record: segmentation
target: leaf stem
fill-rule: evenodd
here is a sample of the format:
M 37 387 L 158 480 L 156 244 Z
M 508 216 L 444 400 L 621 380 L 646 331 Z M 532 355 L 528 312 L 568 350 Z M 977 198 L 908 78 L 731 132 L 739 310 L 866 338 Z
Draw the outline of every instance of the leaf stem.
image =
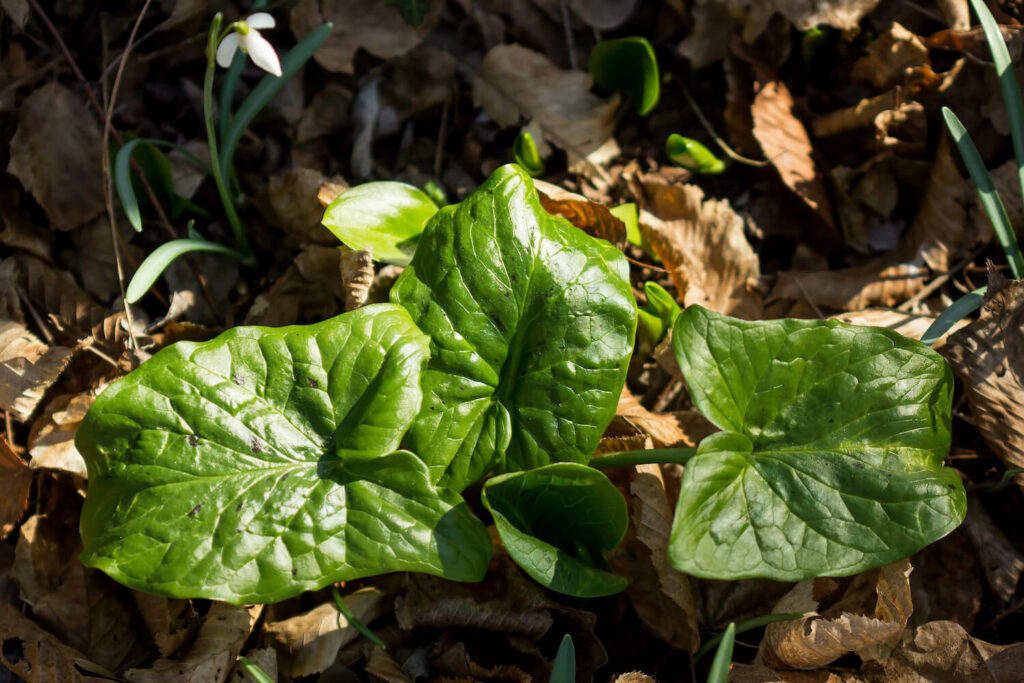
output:
M 206 52 L 207 62 L 203 94 L 204 117 L 207 131 L 211 170 L 229 223 L 232 229 L 238 249 L 243 257 L 243 263 L 250 266 L 256 265 L 251 248 L 240 223 L 236 208 L 230 196 L 221 171 L 217 141 L 217 136 L 212 111 L 213 87 L 216 65 L 216 53 L 218 45 L 223 36 L 220 29 L 223 19 L 223 14 L 218 12 L 214 17 L 209 32 Z
M 697 448 L 665 448 L 616 452 L 606 455 L 597 456 L 590 461 L 590 466 L 599 469 L 605 469 L 624 466 L 633 466 L 641 464 L 671 463 L 686 464 L 697 452 Z

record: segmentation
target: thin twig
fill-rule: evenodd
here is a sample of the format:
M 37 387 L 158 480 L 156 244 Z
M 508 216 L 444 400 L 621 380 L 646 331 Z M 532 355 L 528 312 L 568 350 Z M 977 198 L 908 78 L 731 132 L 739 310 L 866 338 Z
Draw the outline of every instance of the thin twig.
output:
M 575 71 L 579 69 L 574 40 L 571 24 L 571 17 L 568 4 L 568 0 L 561 0 L 561 16 L 563 28 L 569 59 L 570 68 Z
M 452 94 L 449 92 L 443 103 L 441 115 L 441 119 L 438 130 L 433 169 L 435 181 L 440 183 L 444 148 L 446 142 L 449 113 Z
M 825 319 L 827 318 L 813 300 L 798 278 L 794 275 L 793 280 L 803 295 L 805 299 L 815 312 L 819 319 Z
M 989 246 L 987 243 L 978 247 L 970 254 L 955 264 L 947 271 L 939 275 L 914 296 L 897 306 L 896 310 L 906 312 L 911 311 L 914 306 L 922 301 L 946 283 L 953 276 L 968 265 L 984 251 Z
M 697 115 L 698 119 L 707 132 L 727 156 L 736 162 L 755 167 L 767 167 L 771 165 L 771 160 L 755 160 L 741 155 L 736 152 L 717 134 L 712 126 L 703 113 L 701 109 L 684 83 L 680 82 L 683 93 L 693 111 Z

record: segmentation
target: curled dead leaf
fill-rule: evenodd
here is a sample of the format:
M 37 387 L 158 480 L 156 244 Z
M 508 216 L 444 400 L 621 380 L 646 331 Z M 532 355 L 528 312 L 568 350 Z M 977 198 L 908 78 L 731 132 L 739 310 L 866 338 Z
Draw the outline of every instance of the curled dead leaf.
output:
M 89 660 L 79 651 L 66 645 L 25 616 L 18 609 L 0 600 L 0 641 L 5 645 L 0 655 L 0 664 L 14 674 L 29 682 L 57 681 L 94 682 L 117 680 L 109 671 Z
M 80 394 L 66 394 L 55 398 L 47 404 L 44 414 L 35 420 L 28 438 L 28 447 L 31 457 L 30 466 L 35 469 L 46 469 L 63 471 L 85 478 L 87 474 L 84 460 L 74 445 L 74 439 L 79 425 L 95 399 L 96 394 L 91 391 Z
M 850 311 L 833 316 L 833 318 L 849 324 L 865 326 L 883 327 L 897 332 L 911 339 L 920 339 L 936 319 L 936 316 L 903 311 L 889 308 L 870 308 L 862 310 Z M 954 331 L 969 323 L 965 319 L 956 323 L 950 331 Z
M 689 445 L 693 445 L 680 428 L 677 418 L 671 414 L 659 414 L 648 411 L 628 389 L 624 387 L 619 399 L 616 416 L 626 418 L 628 422 L 652 438 L 654 445 L 659 448 L 669 447 L 685 442 Z
M 541 204 L 548 213 L 566 218 L 575 226 L 594 236 L 612 243 L 621 249 L 626 245 L 626 228 L 624 223 L 610 212 L 604 205 L 593 202 L 582 196 L 547 182 L 535 180 Z
M 898 85 L 884 93 L 862 100 L 855 105 L 815 117 L 812 122 L 812 130 L 817 137 L 825 137 L 873 125 L 877 116 L 884 112 L 898 107 L 902 97 L 902 89 Z
M 4 436 L 0 435 L 0 540 L 4 539 L 13 531 L 27 506 L 33 479 L 33 472 L 10 446 Z
M 819 668 L 850 652 L 856 653 L 863 659 L 883 659 L 897 644 L 913 609 L 909 578 L 912 569 L 908 560 L 901 561 L 842 580 L 821 578 L 800 582 L 773 608 L 773 613 L 802 612 L 811 614 L 802 619 L 769 624 L 758 652 L 757 662 L 774 668 L 805 669 Z
M 914 263 L 902 263 L 887 265 L 885 261 L 878 259 L 862 266 L 828 271 L 785 271 L 780 273 L 771 297 L 807 301 L 815 305 L 841 310 L 854 311 L 874 306 L 893 307 L 907 300 L 923 288 L 928 274 L 928 269 Z
M 367 301 L 370 288 L 373 284 L 374 278 L 374 266 L 372 252 L 365 250 L 352 250 L 344 246 L 339 248 L 340 255 L 339 260 L 340 273 L 344 286 L 344 305 L 346 311 L 354 310 L 364 305 Z
M 34 411 L 48 388 L 56 381 L 71 357 L 72 349 L 59 346 L 48 346 L 42 343 L 22 325 L 0 314 L 0 409 L 7 410 L 18 420 L 27 421 Z
M 643 182 L 644 207 L 640 215 L 640 226 L 645 238 L 668 269 L 678 292 L 686 305 L 699 304 L 715 311 L 749 319 L 758 319 L 762 310 L 761 298 L 756 288 L 760 275 L 759 261 L 744 234 L 744 220 L 734 211 L 726 200 L 705 199 L 703 190 L 695 185 L 662 184 L 655 182 Z
M 886 89 L 903 82 L 906 70 L 910 68 L 929 64 L 928 50 L 922 42 L 920 38 L 897 22 L 893 22 L 887 31 L 871 42 L 865 50 L 866 54 L 854 64 L 852 75 L 853 79 L 869 82 L 879 89 Z
M 345 188 L 344 182 L 339 178 L 328 178 L 317 171 L 310 169 L 291 169 L 280 175 L 269 178 L 266 193 L 266 199 L 271 216 L 278 227 L 290 234 L 315 243 L 327 245 L 337 245 L 337 239 L 320 223 L 323 217 L 324 207 L 321 200 L 332 194 L 340 194 Z

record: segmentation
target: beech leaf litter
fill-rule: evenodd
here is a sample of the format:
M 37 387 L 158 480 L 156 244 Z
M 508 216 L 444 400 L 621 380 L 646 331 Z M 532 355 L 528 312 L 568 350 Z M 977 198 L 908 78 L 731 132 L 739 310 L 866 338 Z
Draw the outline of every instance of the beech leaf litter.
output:
M 869 0 L 302 0 L 269 6 L 277 25 L 261 31 L 284 59 L 327 21 L 334 28 L 241 132 L 225 187 L 252 244 L 253 261 L 194 251 L 174 263 L 139 302 L 126 304 L 124 287 L 149 253 L 175 237 L 227 243 L 233 227 L 222 216 L 203 114 L 204 44 L 215 11 L 229 24 L 251 14 L 250 2 L 43 3 L 3 0 L 0 4 L 0 134 L 6 139 L 0 215 L 0 681 L 230 682 L 253 680 L 253 665 L 273 681 L 548 681 L 564 635 L 574 641 L 576 680 L 627 683 L 705 680 L 714 653 L 708 644 L 731 623 L 741 625 L 727 679 L 736 682 L 1020 681 L 1024 672 L 1024 338 L 1024 284 L 1014 276 L 940 110 L 955 111 L 977 147 L 1016 234 L 1024 237 L 1024 205 L 1006 108 L 985 37 L 967 0 L 928 3 Z M 89 487 L 87 464 L 74 444 L 78 427 L 103 389 L 176 341 L 206 341 L 235 325 L 281 326 L 316 322 L 387 299 L 403 268 L 374 260 L 372 249 L 342 245 L 321 223 L 326 206 L 362 181 L 396 181 L 422 188 L 438 206 L 463 200 L 512 157 L 518 135 L 529 132 L 544 168 L 534 180 L 542 208 L 624 253 L 637 305 L 652 311 L 657 287 L 680 307 L 695 305 L 746 320 L 833 319 L 921 338 L 956 300 L 987 285 L 978 310 L 948 326 L 933 345 L 955 376 L 952 448 L 945 464 L 959 472 L 969 496 L 962 527 L 909 558 L 858 574 L 786 583 L 754 578 L 728 582 L 687 576 L 668 562 L 668 547 L 685 464 L 646 464 L 609 469 L 608 477 L 629 506 L 629 527 L 603 567 L 630 579 L 619 595 L 582 600 L 544 589 L 513 563 L 492 526 L 495 549 L 484 582 L 460 583 L 413 572 L 358 579 L 265 606 L 159 596 L 126 588 L 80 562 L 79 518 Z M 596 453 L 693 447 L 718 429 L 697 411 L 674 355 L 670 325 L 637 343 L 615 414 Z M 647 39 L 659 64 L 660 101 L 648 116 L 637 115 L 631 96 L 596 87 L 587 59 L 599 40 L 633 36 Z M 222 138 L 241 119 L 240 103 L 261 93 L 263 72 L 247 60 L 218 75 L 214 96 L 234 98 L 215 123 Z M 173 147 L 143 145 L 129 168 L 144 230 L 132 231 L 113 181 L 118 148 L 136 138 L 171 140 Z M 1019 79 L 1024 75 L 1024 15 L 1018 2 L 989 1 Z M 671 133 L 693 138 L 724 162 L 724 171 L 709 173 L 672 163 L 664 148 Z M 487 522 L 478 489 L 463 496 Z

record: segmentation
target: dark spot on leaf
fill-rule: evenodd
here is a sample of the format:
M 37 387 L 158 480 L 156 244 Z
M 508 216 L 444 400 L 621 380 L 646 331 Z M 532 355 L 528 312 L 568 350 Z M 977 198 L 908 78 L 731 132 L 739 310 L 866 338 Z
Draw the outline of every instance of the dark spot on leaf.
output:
M 320 388 L 319 387 L 319 382 L 315 379 L 311 377 L 309 377 L 307 381 L 310 387 L 316 389 Z
M 0 650 L 4 659 L 11 665 L 16 665 L 25 660 L 23 644 L 22 640 L 16 637 L 12 637 L 4 640 Z
M 831 418 L 827 421 L 830 423 L 834 423 L 834 418 Z
M 243 380 L 242 376 L 238 373 L 233 373 L 232 376 L 232 381 L 238 385 L 243 387 Z
M 199 439 L 195 434 L 186 436 L 186 442 L 188 446 L 194 448 L 198 446 L 199 442 Z
M 515 274 L 511 274 L 510 277 L 511 281 L 514 282 L 518 279 L 517 278 Z
M 255 454 L 259 454 L 263 452 L 262 447 L 259 441 L 254 437 L 249 440 L 248 444 L 251 450 Z
M 236 533 L 241 534 L 243 533 L 243 529 L 241 527 L 237 527 L 239 528 L 236 528 Z
M 509 298 L 510 296 L 510 292 L 506 291 L 504 294 L 505 298 Z
M 951 484 L 948 484 L 947 487 L 951 490 L 956 490 L 956 489 L 955 485 Z
M 293 568 L 291 571 L 291 574 L 293 577 L 297 575 L 297 568 Z
M 236 506 L 235 508 L 235 512 L 239 512 L 241 509 L 243 505 L 244 504 L 240 501 Z
M 202 505 L 203 504 L 197 504 L 187 515 L 189 518 L 194 517 L 200 512 Z
M 560 351 L 565 351 L 566 349 L 567 348 L 563 345 L 560 345 L 559 348 Z
M 280 481 L 284 481 L 289 477 L 290 473 L 286 472 L 280 477 Z
M 853 466 L 859 469 L 864 469 L 865 466 L 862 463 L 856 462 L 853 463 Z

